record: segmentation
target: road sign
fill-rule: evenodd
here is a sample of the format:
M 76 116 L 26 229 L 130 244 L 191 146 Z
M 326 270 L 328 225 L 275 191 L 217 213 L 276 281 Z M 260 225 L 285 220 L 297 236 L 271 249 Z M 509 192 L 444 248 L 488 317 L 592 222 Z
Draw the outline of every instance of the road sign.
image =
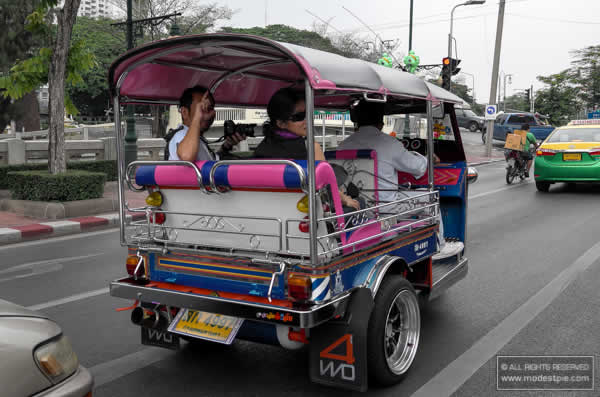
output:
M 497 112 L 497 105 L 486 105 L 485 114 L 485 119 L 488 120 L 495 120 Z
M 600 119 L 600 110 L 595 110 L 597 111 L 589 112 L 588 113 L 588 119 Z

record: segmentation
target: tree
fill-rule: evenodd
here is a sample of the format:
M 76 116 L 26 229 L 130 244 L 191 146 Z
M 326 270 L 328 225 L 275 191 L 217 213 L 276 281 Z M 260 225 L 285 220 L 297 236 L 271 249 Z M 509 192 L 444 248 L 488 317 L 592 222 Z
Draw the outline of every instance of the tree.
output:
M 529 112 L 530 108 L 529 98 L 525 92 L 522 92 L 506 97 L 505 103 L 505 107 L 507 111 L 515 111 Z
M 577 86 L 579 92 L 578 97 L 586 108 L 594 108 L 600 105 L 600 45 L 586 47 L 586 48 L 571 52 L 577 58 L 572 62 L 573 68 L 570 77 L 571 82 Z
M 198 0 L 133 0 L 133 6 L 132 13 L 134 19 L 141 19 L 157 17 L 181 12 L 183 15 L 178 18 L 177 22 L 183 35 L 203 33 L 209 31 L 215 27 L 216 23 L 222 20 L 229 20 L 235 12 L 226 6 L 221 6 L 216 3 L 198 4 Z M 169 33 L 169 25 L 156 21 L 147 25 L 147 29 L 142 32 L 142 41 L 153 41 L 167 37 Z M 127 0 L 110 0 L 124 17 L 127 12 Z
M 37 46 L 37 38 L 32 33 L 25 29 L 26 18 L 35 8 L 38 1 L 30 0 L 0 0 L 0 24 L 3 28 L 0 32 L 0 76 L 7 74 L 14 62 L 27 56 L 31 48 Z M 39 106 L 34 92 L 14 102 L 11 98 L 0 98 L 0 131 L 4 130 L 11 120 L 15 120 L 17 132 L 23 129 L 27 131 L 40 129 Z
M 580 104 L 577 98 L 581 88 L 575 86 L 572 82 L 569 70 L 561 71 L 563 72 L 548 76 L 538 76 L 537 79 L 547 85 L 547 87 L 537 91 L 535 98 L 535 109 L 540 113 L 549 115 L 551 124 L 557 126 L 565 125 L 569 120 L 576 118 Z
M 78 17 L 73 29 L 73 41 L 84 41 L 89 51 L 93 54 L 97 61 L 93 67 L 81 73 L 83 81 L 78 85 L 68 87 L 67 91 L 74 104 L 81 113 L 90 116 L 103 116 L 106 109 L 111 107 L 107 72 L 112 62 L 121 54 L 125 52 L 126 48 L 125 35 L 123 30 L 111 26 L 112 20 L 103 18 L 99 19 L 94 19 L 86 17 Z
M 72 84 L 78 84 L 82 82 L 80 72 L 88 69 L 94 65 L 95 59 L 82 41 L 71 42 L 72 29 L 75 22 L 80 0 L 65 0 L 62 8 L 55 8 L 58 4 L 58 0 L 40 0 L 37 9 L 27 16 L 26 29 L 34 35 L 41 35 L 51 44 L 47 47 L 43 47 L 25 59 L 17 62 L 10 70 L 8 74 L 0 77 L 0 89 L 4 89 L 3 95 L 18 100 L 41 85 L 47 82 L 49 86 L 49 169 L 52 174 L 66 171 L 66 162 L 64 148 L 64 116 L 65 104 L 70 113 L 76 113 L 76 109 L 69 98 L 65 98 L 65 83 Z

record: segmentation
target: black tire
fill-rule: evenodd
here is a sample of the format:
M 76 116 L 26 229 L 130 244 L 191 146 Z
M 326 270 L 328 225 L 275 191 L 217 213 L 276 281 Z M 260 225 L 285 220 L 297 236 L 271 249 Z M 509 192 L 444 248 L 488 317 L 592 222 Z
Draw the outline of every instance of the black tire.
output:
M 471 132 L 475 132 L 479 129 L 479 125 L 475 122 L 471 122 L 468 127 L 469 131 Z
M 509 166 L 507 167 L 506 176 L 506 183 L 508 184 L 512 184 L 513 180 L 514 182 L 515 174 L 515 167 Z
M 549 191 L 550 183 L 546 182 L 537 182 L 536 180 L 536 187 L 538 191 L 543 192 L 547 192 Z
M 420 316 L 418 299 L 414 289 L 408 281 L 399 275 L 389 275 L 384 279 L 375 299 L 375 305 L 370 317 L 368 328 L 367 355 L 369 378 L 373 383 L 384 386 L 392 385 L 399 382 L 405 377 L 411 366 L 418 348 L 420 332 Z M 387 342 L 396 342 L 394 347 Z M 399 329 L 394 330 L 395 323 Z M 394 304 L 397 300 L 399 304 Z

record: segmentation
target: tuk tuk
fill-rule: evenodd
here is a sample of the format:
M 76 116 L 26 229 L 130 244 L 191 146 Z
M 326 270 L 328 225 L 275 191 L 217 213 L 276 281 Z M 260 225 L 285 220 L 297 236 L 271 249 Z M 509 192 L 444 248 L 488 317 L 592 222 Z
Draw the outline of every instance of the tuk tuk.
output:
M 453 106 L 462 99 L 407 72 L 312 49 L 253 36 L 234 34 L 206 34 L 171 38 L 135 48 L 116 59 L 109 71 L 116 126 L 120 126 L 122 105 L 176 105 L 183 90 L 199 83 L 209 88 L 219 106 L 264 109 L 272 95 L 283 86 L 305 90 L 308 160 L 268 159 L 231 159 L 216 161 L 124 161 L 124 131 L 117 127 L 121 245 L 128 246 L 127 276 L 110 283 L 110 295 L 136 301 L 130 308 L 132 322 L 141 326 L 142 343 L 177 349 L 181 337 L 191 343 L 231 343 L 236 339 L 275 344 L 291 350 L 309 348 L 311 381 L 365 392 L 369 381 L 385 385 L 396 384 L 406 375 L 417 353 L 420 331 L 419 305 L 436 297 L 467 274 L 467 259 L 463 252 L 435 262 L 440 214 L 444 223 L 445 237 L 465 242 L 468 182 L 476 180 L 476 170 L 468 170 Z M 315 161 L 313 111 L 346 111 L 358 100 L 378 102 L 405 128 L 394 132 L 408 150 L 415 150 L 428 157 L 428 171 L 420 180 L 399 171 L 398 187 L 412 194 L 394 202 L 378 201 L 378 154 L 371 149 L 326 151 L 327 161 Z M 343 213 L 339 192 L 351 182 L 368 205 L 350 213 Z M 125 199 L 125 189 L 148 192 L 147 206 L 132 208 Z M 127 221 L 126 212 L 145 214 L 143 220 Z M 432 166 L 435 152 L 442 162 Z

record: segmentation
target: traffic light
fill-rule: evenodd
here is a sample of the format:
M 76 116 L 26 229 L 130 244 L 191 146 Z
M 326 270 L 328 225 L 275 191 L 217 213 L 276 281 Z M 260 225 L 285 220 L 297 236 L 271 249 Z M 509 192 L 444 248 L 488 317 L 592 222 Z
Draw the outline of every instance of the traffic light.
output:
M 454 75 L 458 74 L 460 71 L 461 70 L 458 66 L 462 60 L 458 59 L 451 58 L 450 61 L 450 66 L 451 74 Z
M 531 99 L 531 90 L 529 89 L 525 89 L 525 94 L 528 101 L 532 100 Z
M 451 62 L 450 58 L 445 57 L 442 61 L 442 69 L 441 73 L 442 77 L 442 88 L 447 89 L 445 90 L 450 90 L 451 86 L 451 71 L 450 66 Z

